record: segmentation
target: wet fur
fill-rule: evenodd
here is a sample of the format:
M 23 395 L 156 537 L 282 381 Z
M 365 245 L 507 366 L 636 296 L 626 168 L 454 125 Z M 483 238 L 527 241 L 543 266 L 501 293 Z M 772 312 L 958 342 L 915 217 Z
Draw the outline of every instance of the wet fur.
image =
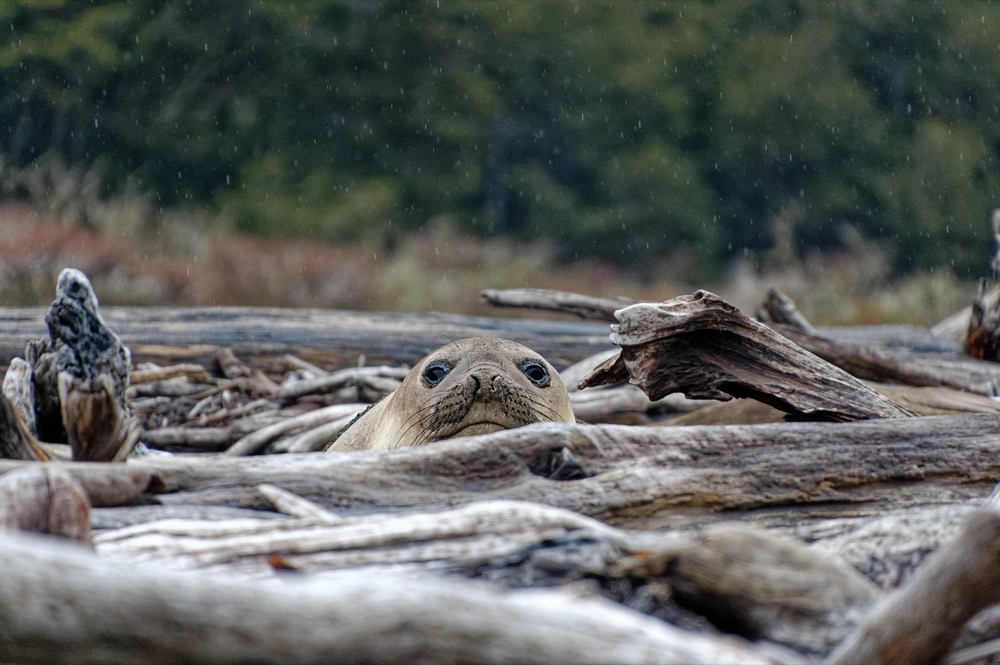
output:
M 536 353 L 512 341 L 494 338 L 470 338 L 452 343 L 430 354 L 415 365 L 398 389 L 365 411 L 327 449 L 333 451 L 389 449 L 423 444 L 451 437 L 486 433 L 538 422 L 575 422 L 567 391 L 555 369 Z M 440 384 L 431 388 L 423 380 L 424 371 L 430 363 L 446 358 L 454 367 Z M 528 359 L 542 363 L 549 373 L 549 386 L 534 386 L 519 367 Z

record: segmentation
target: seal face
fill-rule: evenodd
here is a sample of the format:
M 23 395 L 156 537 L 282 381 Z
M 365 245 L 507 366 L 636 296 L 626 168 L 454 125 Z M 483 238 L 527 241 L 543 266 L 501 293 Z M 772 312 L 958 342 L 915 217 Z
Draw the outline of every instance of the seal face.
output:
M 538 422 L 576 422 L 567 390 L 555 369 L 537 353 L 513 341 L 496 338 L 468 338 L 449 344 L 430 354 L 417 363 L 394 392 L 367 410 L 326 449 L 332 451 L 389 449 L 423 444 L 451 437 L 490 433 Z

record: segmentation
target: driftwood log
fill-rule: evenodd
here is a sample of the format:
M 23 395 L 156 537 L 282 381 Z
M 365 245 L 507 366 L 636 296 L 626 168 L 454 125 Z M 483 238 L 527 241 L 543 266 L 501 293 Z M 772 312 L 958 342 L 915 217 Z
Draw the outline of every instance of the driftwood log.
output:
M 15 535 L 0 535 L 5 576 L 0 582 L 0 661 L 149 662 L 297 662 L 414 660 L 496 662 L 941 662 L 957 643 L 987 653 L 1000 621 L 977 611 L 996 602 L 994 503 L 980 507 L 1000 476 L 996 405 L 986 397 L 998 369 L 958 356 L 949 345 L 862 344 L 848 332 L 810 331 L 785 302 L 772 313 L 793 327 L 760 324 L 702 291 L 661 305 L 634 305 L 561 294 L 550 309 L 618 323 L 612 347 L 603 324 L 261 310 L 170 311 L 114 310 L 102 314 L 135 353 L 124 399 L 143 427 L 141 448 L 123 464 L 68 462 L 70 445 L 39 444 L 29 422 L 19 424 L 24 454 L 0 461 L 0 485 L 71 486 L 91 509 L 94 554 Z M 443 339 L 496 333 L 534 345 L 576 381 L 604 361 L 598 377 L 616 385 L 575 391 L 573 400 L 593 422 L 636 421 L 657 426 L 545 424 L 389 453 L 309 454 L 368 403 L 392 390 L 409 364 Z M 671 410 L 712 409 L 668 391 L 713 398 L 755 397 L 798 419 L 857 422 L 780 422 L 750 426 L 662 426 Z M 14 361 L 4 393 L 15 423 L 31 402 L 15 379 L 21 365 Z M 516 306 L 545 300 L 547 292 L 527 292 Z M 858 378 L 897 382 L 874 391 Z M 22 329 L 12 326 L 0 335 L 0 347 Z M 0 516 L 10 529 L 32 523 Z M 917 418 L 919 411 L 966 414 Z
M 400 576 L 385 572 L 341 575 L 324 581 L 287 579 L 272 583 L 165 572 L 161 570 L 121 565 L 42 541 L 0 536 L 0 566 L 10 573 L 0 577 L 0 614 L 4 619 L 0 659 L 20 662 L 131 663 L 197 662 L 352 663 L 401 662 L 425 663 L 512 662 L 535 663 L 778 663 L 793 661 L 765 655 L 746 642 L 735 638 L 705 638 L 593 598 L 560 591 L 501 592 L 489 587 L 424 576 Z
M 302 309 L 253 308 L 152 308 L 102 307 L 103 319 L 130 350 L 135 363 L 153 362 L 162 365 L 190 363 L 212 368 L 221 349 L 230 349 L 247 364 L 270 373 L 283 371 L 288 353 L 316 366 L 339 369 L 356 366 L 360 358 L 373 365 L 411 364 L 431 350 L 454 339 L 476 336 L 508 336 L 538 351 L 559 369 L 609 347 L 606 324 L 535 320 L 531 321 L 442 314 L 382 313 Z M 45 335 L 46 308 L 0 308 L 0 367 L 22 354 L 27 342 Z
M 691 398 L 729 400 L 735 397 L 751 397 L 801 419 L 844 421 L 872 418 L 896 418 L 916 415 L 869 388 L 849 374 L 809 353 L 764 325 L 749 318 L 713 293 L 699 291 L 692 295 L 675 299 L 659 305 L 638 304 L 617 311 L 618 324 L 612 325 L 611 340 L 621 348 L 620 354 L 601 365 L 581 383 L 581 387 L 599 386 L 628 379 L 654 400 L 678 391 Z

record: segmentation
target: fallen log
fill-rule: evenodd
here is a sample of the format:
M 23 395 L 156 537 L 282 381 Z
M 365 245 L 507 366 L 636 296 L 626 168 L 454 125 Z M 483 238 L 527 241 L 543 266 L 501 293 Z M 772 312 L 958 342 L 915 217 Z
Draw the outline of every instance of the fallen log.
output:
M 319 367 L 336 369 L 357 366 L 360 357 L 368 364 L 384 365 L 411 364 L 437 347 L 454 339 L 478 336 L 510 337 L 538 351 L 558 369 L 609 347 L 606 324 L 479 317 L 446 314 L 374 313 L 334 310 L 261 308 L 151 308 L 105 307 L 100 310 L 105 321 L 131 350 L 134 362 L 163 364 L 192 363 L 211 368 L 220 350 L 228 348 L 249 365 L 271 374 L 286 365 L 285 356 L 290 354 Z M 12 358 L 22 355 L 27 342 L 45 334 L 45 308 L 0 308 L 0 367 L 6 366 Z
M 769 663 L 793 662 L 733 637 L 701 635 L 679 629 L 600 599 L 561 590 L 505 592 L 472 582 L 428 576 L 344 573 L 326 580 L 289 578 L 273 583 L 167 571 L 106 561 L 41 539 L 0 535 L 0 620 L 5 638 L 0 642 L 0 660 L 8 662 L 56 661 L 80 663 L 239 663 L 250 662 L 323 663 L 421 662 L 434 663 L 496 662 L 545 663 Z
M 580 388 L 616 383 L 627 378 L 654 400 L 673 392 L 682 392 L 688 397 L 728 401 L 734 397 L 750 397 L 779 409 L 798 419 L 846 421 L 870 418 L 895 418 L 915 416 L 914 412 L 897 405 L 838 368 L 807 352 L 761 323 L 752 320 L 714 294 L 700 290 L 691 296 L 682 296 L 658 305 L 644 304 L 634 305 L 616 312 L 619 323 L 612 326 L 611 340 L 622 349 L 618 356 L 597 367 L 581 384 Z
M 144 524 L 99 534 L 96 548 L 102 557 L 127 563 L 156 563 L 168 568 L 214 571 L 253 577 L 273 576 L 275 560 L 285 569 L 316 575 L 334 570 L 392 569 L 418 574 L 422 571 L 457 573 L 507 587 L 556 586 L 579 580 L 595 581 L 604 596 L 631 607 L 645 597 L 643 611 L 654 616 L 667 616 L 684 626 L 709 618 L 727 631 L 753 639 L 778 643 L 804 654 L 825 655 L 861 621 L 880 593 L 873 584 L 834 556 L 819 553 L 794 540 L 738 523 L 719 523 L 698 536 L 618 530 L 568 511 L 525 502 L 483 501 L 439 512 L 376 515 L 331 519 L 324 516 L 301 520 L 204 522 L 173 520 Z M 670 589 L 659 597 L 656 588 Z
M 1000 474 L 1000 444 L 992 434 L 1000 424 L 1000 415 L 979 414 L 845 423 L 784 423 L 748 426 L 646 427 L 543 424 L 386 453 L 359 453 L 319 456 L 304 453 L 246 459 L 205 453 L 170 457 L 139 457 L 124 465 L 51 463 L 82 479 L 85 485 L 99 478 L 122 483 L 128 473 L 144 475 L 151 495 L 162 503 L 223 505 L 267 509 L 256 488 L 260 483 L 271 483 L 343 514 L 418 507 L 437 508 L 490 498 L 529 500 L 565 508 L 618 525 L 633 528 L 709 524 L 730 511 L 752 511 L 763 525 L 805 524 L 819 516 L 830 518 L 911 506 L 972 499 L 987 494 Z M 579 470 L 578 480 L 558 481 L 548 477 L 570 459 Z M 26 462 L 0 461 L 0 471 L 22 467 Z
M 614 322 L 613 312 L 636 302 L 633 300 L 596 298 L 579 294 L 541 289 L 488 289 L 481 291 L 480 296 L 484 302 L 497 307 L 527 308 L 572 314 L 584 319 L 610 322 Z

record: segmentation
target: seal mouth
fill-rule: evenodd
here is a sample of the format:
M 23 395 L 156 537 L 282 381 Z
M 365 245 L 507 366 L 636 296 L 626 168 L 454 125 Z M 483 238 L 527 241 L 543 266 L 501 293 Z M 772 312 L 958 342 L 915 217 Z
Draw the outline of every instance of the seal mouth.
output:
M 460 429 L 447 436 L 451 437 L 466 436 L 484 434 L 488 434 L 512 428 L 510 425 L 505 425 L 490 421 L 481 422 L 466 424 Z

